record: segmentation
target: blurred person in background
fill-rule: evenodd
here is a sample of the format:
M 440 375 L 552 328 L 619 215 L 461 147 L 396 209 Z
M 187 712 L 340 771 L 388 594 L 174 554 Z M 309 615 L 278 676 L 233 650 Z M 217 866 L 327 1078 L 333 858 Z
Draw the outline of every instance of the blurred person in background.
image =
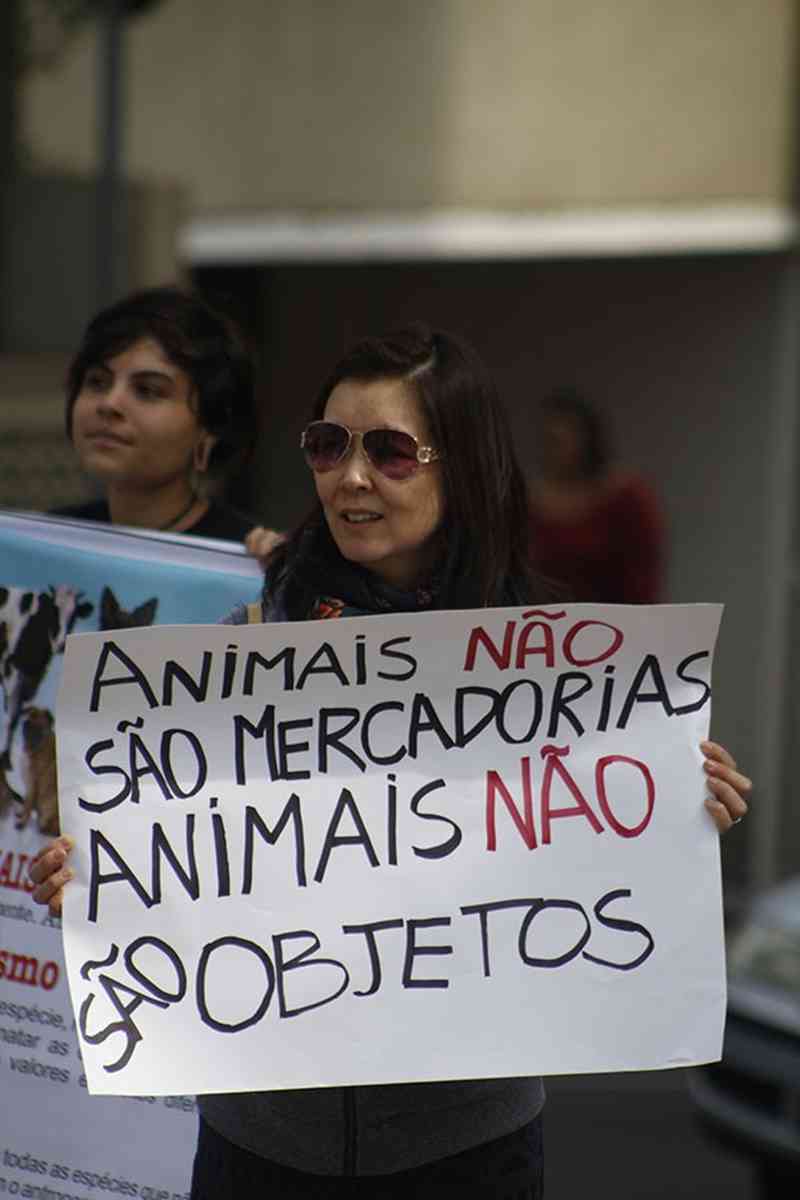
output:
M 339 360 L 318 393 L 301 443 L 318 495 L 313 510 L 269 556 L 262 604 L 234 610 L 227 623 L 273 622 L 528 604 L 550 598 L 530 563 L 527 522 L 528 495 L 507 422 L 491 380 L 473 351 L 453 335 L 416 326 L 359 342 Z M 308 1200 L 329 1197 L 431 1198 L 454 1195 L 483 1200 L 540 1200 L 543 1174 L 542 1126 L 543 1086 L 540 1078 L 496 1078 L 202 1095 L 199 1099 L 201 1118 L 191 1200 L 240 1200 L 244 1196 Z M 720 833 L 742 818 L 750 785 L 723 747 L 702 743 L 709 792 L 705 804 Z M 34 900 L 57 912 L 72 872 L 68 862 L 70 840 L 51 841 L 29 866 Z
M 235 324 L 199 297 L 176 286 L 166 286 L 139 291 L 99 312 L 90 322 L 68 370 L 66 394 L 66 428 L 84 471 L 102 488 L 102 499 L 56 509 L 53 515 L 242 542 L 255 530 L 257 538 L 249 548 L 253 553 L 266 554 L 276 538 L 247 515 L 214 498 L 212 485 L 246 464 L 257 436 L 253 361 Z
M 606 428 L 600 414 L 575 390 L 562 389 L 545 396 L 538 410 L 539 472 L 532 485 L 531 529 L 533 558 L 539 572 L 563 589 L 568 600 L 649 605 L 661 601 L 664 558 L 664 522 L 656 496 L 643 478 L 614 464 Z

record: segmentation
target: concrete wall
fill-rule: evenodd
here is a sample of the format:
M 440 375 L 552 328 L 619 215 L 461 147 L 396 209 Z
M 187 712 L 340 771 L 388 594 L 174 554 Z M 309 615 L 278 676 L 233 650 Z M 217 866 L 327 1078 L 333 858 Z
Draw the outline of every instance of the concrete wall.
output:
M 789 0 L 533 0 L 299 0 L 229 0 L 168 0 L 130 25 L 128 166 L 136 177 L 177 180 L 188 192 L 191 210 L 395 210 L 458 206 L 508 210 L 709 201 L 722 198 L 773 201 L 787 196 L 796 6 Z M 89 171 L 94 163 L 95 45 L 88 30 L 73 42 L 57 68 L 29 76 L 23 94 L 24 134 L 32 161 L 49 168 Z
M 54 174 L 21 174 L 0 190 L 0 231 L 4 253 L 0 299 L 0 347 L 18 352 L 74 351 L 89 318 L 98 309 L 96 224 L 97 198 L 94 180 L 78 175 Z M 120 292 L 173 280 L 178 275 L 177 234 L 184 215 L 184 200 L 178 186 L 133 183 L 126 188 L 126 236 L 120 263 Z
M 0 508 L 40 511 L 90 498 L 95 490 L 83 476 L 64 432 L 64 384 L 69 358 L 60 354 L 14 355 L 0 354 Z

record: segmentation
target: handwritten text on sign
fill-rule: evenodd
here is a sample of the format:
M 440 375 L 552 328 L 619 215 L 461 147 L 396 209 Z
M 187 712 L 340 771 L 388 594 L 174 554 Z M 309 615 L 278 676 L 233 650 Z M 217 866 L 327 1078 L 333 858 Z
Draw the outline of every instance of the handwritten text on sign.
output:
M 581 607 L 422 614 L 238 627 L 165 627 L 76 636 L 68 642 L 58 714 L 61 824 L 77 841 L 65 917 L 67 964 L 91 1091 L 166 1093 L 642 1068 L 699 1061 L 719 1056 L 724 994 L 717 838 L 706 812 L 699 742 L 709 727 L 711 657 L 720 614 L 715 606 Z

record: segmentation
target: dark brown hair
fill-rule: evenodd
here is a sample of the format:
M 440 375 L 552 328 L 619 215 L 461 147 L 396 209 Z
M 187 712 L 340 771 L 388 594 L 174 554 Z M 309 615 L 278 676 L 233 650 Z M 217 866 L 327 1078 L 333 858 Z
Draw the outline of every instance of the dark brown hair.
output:
M 88 369 L 103 364 L 144 337 L 158 342 L 169 361 L 186 372 L 192 382 L 198 420 L 203 428 L 217 438 L 209 461 L 211 469 L 230 466 L 232 461 L 244 458 L 254 444 L 256 432 L 253 361 L 236 326 L 230 319 L 191 292 L 172 285 L 139 291 L 101 311 L 90 321 L 80 345 L 68 369 L 66 385 L 66 433 L 71 439 L 73 409 Z
M 531 566 L 528 496 L 524 477 L 517 460 L 507 418 L 488 372 L 472 348 L 453 334 L 414 324 L 388 334 L 359 341 L 337 363 L 318 392 L 309 420 L 322 418 L 330 393 L 343 380 L 403 379 L 415 388 L 425 407 L 435 447 L 441 452 L 444 510 L 441 544 L 442 552 L 437 574 L 437 607 L 457 608 L 523 604 L 543 598 L 543 587 Z M 328 531 L 319 503 L 267 562 L 267 599 L 280 592 L 290 617 L 308 617 L 310 596 L 308 584 L 300 586 L 294 577 L 307 559 L 319 562 L 338 554 Z
M 544 397 L 540 404 L 540 415 L 545 420 L 554 417 L 558 419 L 570 421 L 577 432 L 580 442 L 580 474 L 582 478 L 593 479 L 602 475 L 609 467 L 611 456 L 608 435 L 605 423 L 599 413 L 580 392 L 573 388 L 558 388 Z

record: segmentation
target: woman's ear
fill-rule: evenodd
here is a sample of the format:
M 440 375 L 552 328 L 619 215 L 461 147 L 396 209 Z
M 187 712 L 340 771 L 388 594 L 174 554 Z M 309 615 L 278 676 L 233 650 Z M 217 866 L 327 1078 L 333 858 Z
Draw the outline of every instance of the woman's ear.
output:
M 197 474 L 203 474 L 207 471 L 212 451 L 218 439 L 215 435 L 208 433 L 203 433 L 195 444 L 193 462 L 194 469 Z

